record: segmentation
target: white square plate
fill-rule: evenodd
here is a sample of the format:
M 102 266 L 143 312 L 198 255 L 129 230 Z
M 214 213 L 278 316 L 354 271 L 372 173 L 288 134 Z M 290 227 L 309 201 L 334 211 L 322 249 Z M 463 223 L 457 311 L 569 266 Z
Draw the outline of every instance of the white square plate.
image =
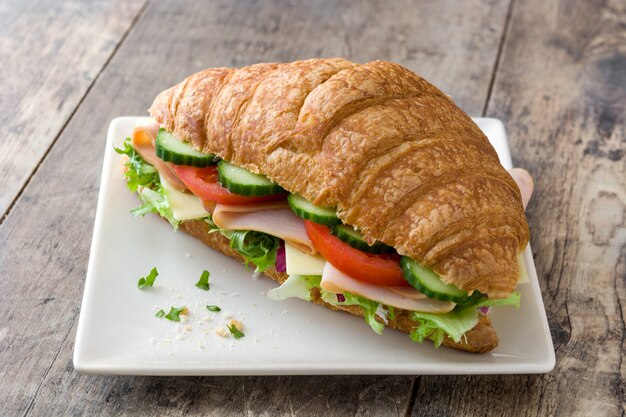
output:
M 134 219 L 128 212 L 138 205 L 138 198 L 126 189 L 122 176 L 121 158 L 113 151 L 113 146 L 120 146 L 141 117 L 121 117 L 112 121 L 108 132 L 102 178 L 84 295 L 75 344 L 74 367 L 81 372 L 101 374 L 182 375 L 353 374 L 491 374 L 549 372 L 555 365 L 555 356 L 530 248 L 525 249 L 524 259 L 530 282 L 519 286 L 522 297 L 520 310 L 507 306 L 494 309 L 491 317 L 501 341 L 498 348 L 487 354 L 477 355 L 446 348 L 434 349 L 431 343 L 415 344 L 403 333 L 387 328 L 381 337 L 374 334 L 362 318 L 336 312 L 299 300 L 271 301 L 263 293 L 277 284 L 263 277 L 255 278 L 241 263 L 212 250 L 199 241 L 183 232 L 174 232 L 168 224 L 154 215 Z M 503 124 L 497 119 L 477 118 L 476 122 L 494 145 L 505 168 L 510 168 L 512 164 Z M 155 317 L 156 310 L 184 305 L 190 309 L 188 323 L 177 323 Z M 232 317 L 244 323 L 245 337 L 237 340 L 216 335 L 215 331 Z M 137 288 L 137 279 L 147 274 L 155 265 L 160 273 L 154 287 L 143 290 Z M 194 286 L 204 269 L 211 271 L 210 291 L 202 291 Z M 222 307 L 221 313 L 210 313 L 204 308 L 208 303 Z

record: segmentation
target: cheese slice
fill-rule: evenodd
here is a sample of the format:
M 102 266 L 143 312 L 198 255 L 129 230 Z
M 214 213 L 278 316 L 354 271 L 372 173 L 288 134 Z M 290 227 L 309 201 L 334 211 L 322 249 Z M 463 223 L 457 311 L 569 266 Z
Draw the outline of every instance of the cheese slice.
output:
M 212 215 L 212 220 L 218 227 L 228 230 L 249 230 L 258 231 L 278 237 L 295 246 L 300 250 L 309 254 L 314 254 L 317 252 L 312 243 L 305 229 L 302 219 L 295 215 L 289 208 L 283 207 L 268 209 L 266 205 L 260 205 L 256 209 L 254 205 L 240 206 L 234 206 L 221 204 L 217 204 Z
M 374 285 L 359 281 L 345 274 L 327 262 L 322 275 L 321 288 L 332 293 L 340 293 L 347 292 L 397 308 L 406 310 L 433 313 L 445 313 L 450 311 L 455 308 L 456 303 L 441 301 L 429 298 L 421 298 L 419 299 L 406 297 L 385 287 Z
M 200 199 L 191 193 L 184 193 L 175 189 L 169 181 L 162 175 L 160 175 L 160 180 L 163 187 L 171 209 L 174 218 L 180 221 L 203 218 L 204 218 L 210 215 L 204 208 Z
M 286 272 L 289 275 L 322 275 L 326 262 L 324 258 L 319 255 L 311 255 L 301 251 L 295 246 L 286 241 L 285 244 Z

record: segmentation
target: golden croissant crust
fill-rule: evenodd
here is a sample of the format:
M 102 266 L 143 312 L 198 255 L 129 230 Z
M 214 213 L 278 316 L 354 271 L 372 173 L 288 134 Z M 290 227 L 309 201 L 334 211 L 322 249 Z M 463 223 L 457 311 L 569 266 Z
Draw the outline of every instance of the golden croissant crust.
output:
M 376 61 L 361 65 L 338 59 L 316 59 L 280 64 L 259 64 L 239 69 L 225 68 L 208 69 L 192 75 L 177 85 L 159 94 L 150 109 L 151 115 L 164 127 L 203 152 L 211 153 L 253 172 L 266 175 L 290 192 L 299 194 L 321 206 L 336 207 L 341 220 L 360 229 L 369 242 L 378 240 L 394 247 L 398 252 L 434 269 L 445 281 L 468 291 L 478 290 L 494 298 L 507 297 L 515 287 L 518 277 L 517 255 L 528 243 L 529 231 L 517 185 L 500 164 L 495 151 L 485 136 L 466 114 L 455 105 L 451 99 L 425 80 L 398 64 Z

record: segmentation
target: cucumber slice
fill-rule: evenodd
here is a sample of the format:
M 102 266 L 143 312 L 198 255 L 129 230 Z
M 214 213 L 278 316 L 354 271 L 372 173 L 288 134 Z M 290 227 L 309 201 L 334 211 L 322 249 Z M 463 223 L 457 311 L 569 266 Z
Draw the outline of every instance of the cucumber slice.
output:
M 222 160 L 218 165 L 218 180 L 221 185 L 233 193 L 246 196 L 264 196 L 278 194 L 286 192 L 283 188 L 263 175 L 255 174 Z
M 460 304 L 465 303 L 470 297 L 468 293 L 451 284 L 445 284 L 437 274 L 429 268 L 420 265 L 410 258 L 403 256 L 400 261 L 400 264 L 405 278 L 409 284 L 428 297 L 444 301 L 451 301 Z
M 177 165 L 182 165 L 198 167 L 205 167 L 211 165 L 215 165 L 217 161 L 214 155 L 206 154 L 200 152 L 196 150 L 190 145 L 179 140 L 171 133 L 161 127 L 156 139 L 156 155 L 165 162 L 170 162 Z
M 299 195 L 291 194 L 287 198 L 289 206 L 294 212 L 294 213 L 300 217 L 322 225 L 332 225 L 339 224 L 340 220 L 337 218 L 335 208 L 330 208 L 320 207 L 313 204 Z
M 341 240 L 346 243 L 355 248 L 362 251 L 376 254 L 391 253 L 395 252 L 394 248 L 381 242 L 376 242 L 372 245 L 369 245 L 364 239 L 361 233 L 350 226 L 342 224 L 339 224 L 332 227 L 331 232 Z

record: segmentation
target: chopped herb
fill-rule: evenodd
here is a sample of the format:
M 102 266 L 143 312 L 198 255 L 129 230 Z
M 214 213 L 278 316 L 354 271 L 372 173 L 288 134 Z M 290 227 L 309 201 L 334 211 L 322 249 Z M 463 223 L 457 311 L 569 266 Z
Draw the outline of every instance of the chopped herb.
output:
M 245 336 L 245 334 L 238 329 L 234 324 L 227 326 L 230 332 L 234 337 L 236 339 L 238 339 Z
M 178 308 L 176 308 L 172 306 L 170 310 L 165 317 L 167 319 L 173 321 L 180 322 L 180 315 L 186 308 L 185 306 Z
M 154 315 L 158 318 L 161 318 L 165 316 L 165 313 L 163 309 L 161 309 Z
M 152 287 L 158 274 L 157 268 L 155 266 L 146 277 L 143 277 L 139 279 L 138 284 L 138 288 L 151 287 Z
M 206 305 L 207 310 L 213 312 L 217 312 L 221 311 L 221 308 L 215 305 Z
M 209 280 L 210 274 L 207 270 L 204 270 L 199 280 L 195 285 L 197 287 L 206 291 L 210 288 L 209 284 Z

